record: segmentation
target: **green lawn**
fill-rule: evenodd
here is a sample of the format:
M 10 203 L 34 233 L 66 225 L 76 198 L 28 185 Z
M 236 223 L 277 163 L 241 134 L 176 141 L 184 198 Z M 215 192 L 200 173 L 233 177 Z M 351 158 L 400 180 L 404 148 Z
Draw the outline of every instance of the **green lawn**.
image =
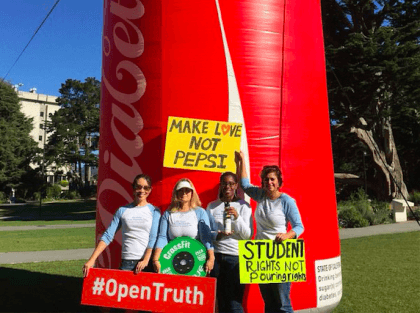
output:
M 95 222 L 96 214 L 96 200 L 66 200 L 68 201 L 63 201 L 47 203 L 43 203 L 40 208 L 38 203 L 32 203 L 20 205 L 0 205 L 0 226 L 46 225 L 51 224 L 62 224 L 85 223 L 90 223 Z
M 339 305 L 333 312 L 360 313 L 386 313 L 391 312 L 418 313 L 420 305 L 419 291 L 420 287 L 420 272 L 419 268 L 420 252 L 420 232 L 383 235 L 342 240 L 341 245 L 342 268 L 343 274 L 343 297 Z M 2 297 L 1 311 L 12 311 L 16 312 L 31 311 L 59 311 L 76 312 L 99 311 L 94 307 L 87 307 L 79 305 L 82 285 L 82 274 L 81 269 L 86 260 L 79 261 L 49 262 L 7 265 L 0 268 L 0 293 Z
M 71 249 L 88 248 L 94 248 L 95 242 L 95 227 L 87 227 L 85 228 L 76 228 L 54 229 L 35 230 L 17 231 L 0 231 L 0 252 L 34 251 Z
M 366 312 L 372 313 L 379 312 L 419 312 L 420 304 L 419 294 L 420 290 L 420 232 L 412 232 L 410 233 L 391 234 L 341 240 L 341 249 L 343 284 L 343 297 L 339 305 L 333 313 Z
M 82 267 L 86 260 L 80 260 L 78 261 L 52 262 L 32 263 L 8 265 L 0 266 L 0 289 L 1 299 L 0 312 L 100 312 L 97 307 L 87 306 L 80 305 L 83 281 L 82 276 Z

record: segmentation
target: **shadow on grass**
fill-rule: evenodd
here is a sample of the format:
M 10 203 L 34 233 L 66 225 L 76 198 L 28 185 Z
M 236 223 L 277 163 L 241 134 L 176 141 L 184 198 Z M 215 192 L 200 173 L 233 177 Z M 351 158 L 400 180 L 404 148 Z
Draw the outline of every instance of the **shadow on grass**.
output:
M 82 291 L 82 278 L 64 276 L 33 272 L 25 270 L 0 267 L 0 278 L 1 312 L 100 312 L 99 308 L 91 306 L 85 306 L 80 304 Z
M 43 203 L 41 207 L 37 203 L 32 203 L 16 205 L 4 205 L 0 206 L 0 219 L 4 221 L 36 221 L 41 220 L 45 221 L 60 220 L 78 221 L 87 220 L 95 220 L 96 216 L 96 200 L 81 200 L 79 201 L 63 202 Z

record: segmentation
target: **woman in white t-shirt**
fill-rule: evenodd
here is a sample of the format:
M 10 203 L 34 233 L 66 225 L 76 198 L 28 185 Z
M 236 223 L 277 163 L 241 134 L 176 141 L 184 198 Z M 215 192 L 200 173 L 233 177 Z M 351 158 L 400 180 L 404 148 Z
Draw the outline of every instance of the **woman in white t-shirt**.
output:
M 210 273 L 214 265 L 214 247 L 213 249 L 209 218 L 205 211 L 201 206 L 201 202 L 192 182 L 188 178 L 183 178 L 177 182 L 173 190 L 171 203 L 169 207 L 162 216 L 159 227 L 159 232 L 153 256 L 153 264 L 156 272 L 160 272 L 160 264 L 159 259 L 162 249 L 169 241 L 182 236 L 187 236 L 201 241 L 207 249 L 207 260 L 204 267 L 205 273 Z
M 140 174 L 135 177 L 132 185 L 134 200 L 133 202 L 119 208 L 115 214 L 111 223 L 102 236 L 92 255 L 83 267 L 83 273 L 86 278 L 89 269 L 93 267 L 96 261 L 99 256 L 113 240 L 116 232 L 121 228 L 122 236 L 122 245 L 120 269 L 133 271 L 136 273 L 143 271 L 152 271 L 152 267 L 149 262 L 156 241 L 160 216 L 160 210 L 156 207 L 148 203 L 147 199 L 151 192 L 152 188 L 152 183 L 150 177 L 145 174 Z
M 236 162 L 241 178 L 241 186 L 245 193 L 258 203 L 254 213 L 257 228 L 255 240 L 266 239 L 273 240 L 277 242 L 281 242 L 288 239 L 298 238 L 304 230 L 299 211 L 295 199 L 280 190 L 283 184 L 282 174 L 280 168 L 276 165 L 272 165 L 264 166 L 260 174 L 261 182 L 261 187 L 250 184 L 245 165 L 245 157 L 242 151 L 236 154 Z M 265 304 L 265 312 L 281 312 L 294 313 L 290 298 L 290 294 L 291 282 L 281 283 L 260 284 L 259 288 Z M 289 221 L 291 225 L 291 229 L 287 232 L 287 228 Z
M 216 262 L 215 267 L 214 274 L 217 278 L 217 299 L 219 312 L 243 312 L 242 303 L 245 286 L 240 284 L 238 251 L 238 240 L 247 240 L 251 238 L 252 234 L 252 211 L 250 205 L 245 201 L 237 197 L 236 193 L 238 186 L 238 180 L 236 175 L 231 172 L 226 172 L 221 175 L 218 199 L 210 203 L 207 208 L 207 212 L 209 215 L 213 232 Z M 231 216 L 231 232 L 225 232 L 224 217 L 226 214 Z

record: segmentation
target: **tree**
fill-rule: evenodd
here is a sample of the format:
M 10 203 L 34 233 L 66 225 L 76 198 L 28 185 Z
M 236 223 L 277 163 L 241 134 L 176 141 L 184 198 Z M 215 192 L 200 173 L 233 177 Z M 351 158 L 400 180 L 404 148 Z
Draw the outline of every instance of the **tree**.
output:
M 359 177 L 359 181 L 355 177 L 342 175 L 338 181 L 350 179 L 355 184 L 364 185 L 363 175 L 367 176 L 368 183 L 378 199 L 388 199 L 408 195 L 394 135 L 397 129 L 392 125 L 400 125 L 412 110 L 418 110 L 419 96 L 420 76 L 419 23 L 412 17 L 410 22 L 404 16 L 403 2 L 395 0 L 322 0 L 327 66 L 328 87 L 333 140 L 335 168 L 336 173 L 346 171 Z M 361 171 L 362 156 L 366 152 L 366 167 Z M 419 123 L 419 117 L 412 123 Z
M 89 170 L 91 166 L 97 166 L 97 154 L 99 135 L 99 114 L 100 92 L 100 82 L 92 77 L 87 77 L 84 82 L 78 80 L 68 79 L 59 90 L 61 96 L 56 99 L 61 108 L 51 117 L 51 121 L 48 126 L 48 132 L 51 134 L 48 142 L 46 154 L 50 164 L 54 162 L 58 166 L 62 166 L 68 164 L 73 164 L 75 169 L 78 174 L 75 178 L 74 173 L 72 178 L 82 180 L 82 163 L 85 170 L 84 181 L 87 186 L 89 183 Z
M 32 119 L 26 118 L 20 110 L 21 106 L 17 94 L 9 84 L 0 81 L 0 173 L 0 190 L 9 192 L 11 188 L 18 188 L 22 183 L 22 178 L 27 172 L 31 171 L 30 164 L 36 157 L 40 150 L 36 142 L 30 137 L 30 133 L 33 128 Z

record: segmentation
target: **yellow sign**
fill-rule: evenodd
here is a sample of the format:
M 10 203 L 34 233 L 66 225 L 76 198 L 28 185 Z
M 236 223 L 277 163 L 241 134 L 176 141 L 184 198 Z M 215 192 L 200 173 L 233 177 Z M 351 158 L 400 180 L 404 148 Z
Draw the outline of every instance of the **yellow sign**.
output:
M 171 168 L 178 168 L 218 172 L 222 172 L 229 171 L 236 172 L 236 166 L 234 160 L 234 152 L 240 150 L 240 144 L 242 128 L 242 124 L 196 119 L 173 117 L 169 117 L 166 137 L 166 141 L 163 166 Z
M 304 242 L 302 239 L 290 239 L 280 243 L 270 240 L 239 240 L 239 257 L 240 279 L 241 284 L 257 283 L 262 284 L 306 281 L 306 272 Z

